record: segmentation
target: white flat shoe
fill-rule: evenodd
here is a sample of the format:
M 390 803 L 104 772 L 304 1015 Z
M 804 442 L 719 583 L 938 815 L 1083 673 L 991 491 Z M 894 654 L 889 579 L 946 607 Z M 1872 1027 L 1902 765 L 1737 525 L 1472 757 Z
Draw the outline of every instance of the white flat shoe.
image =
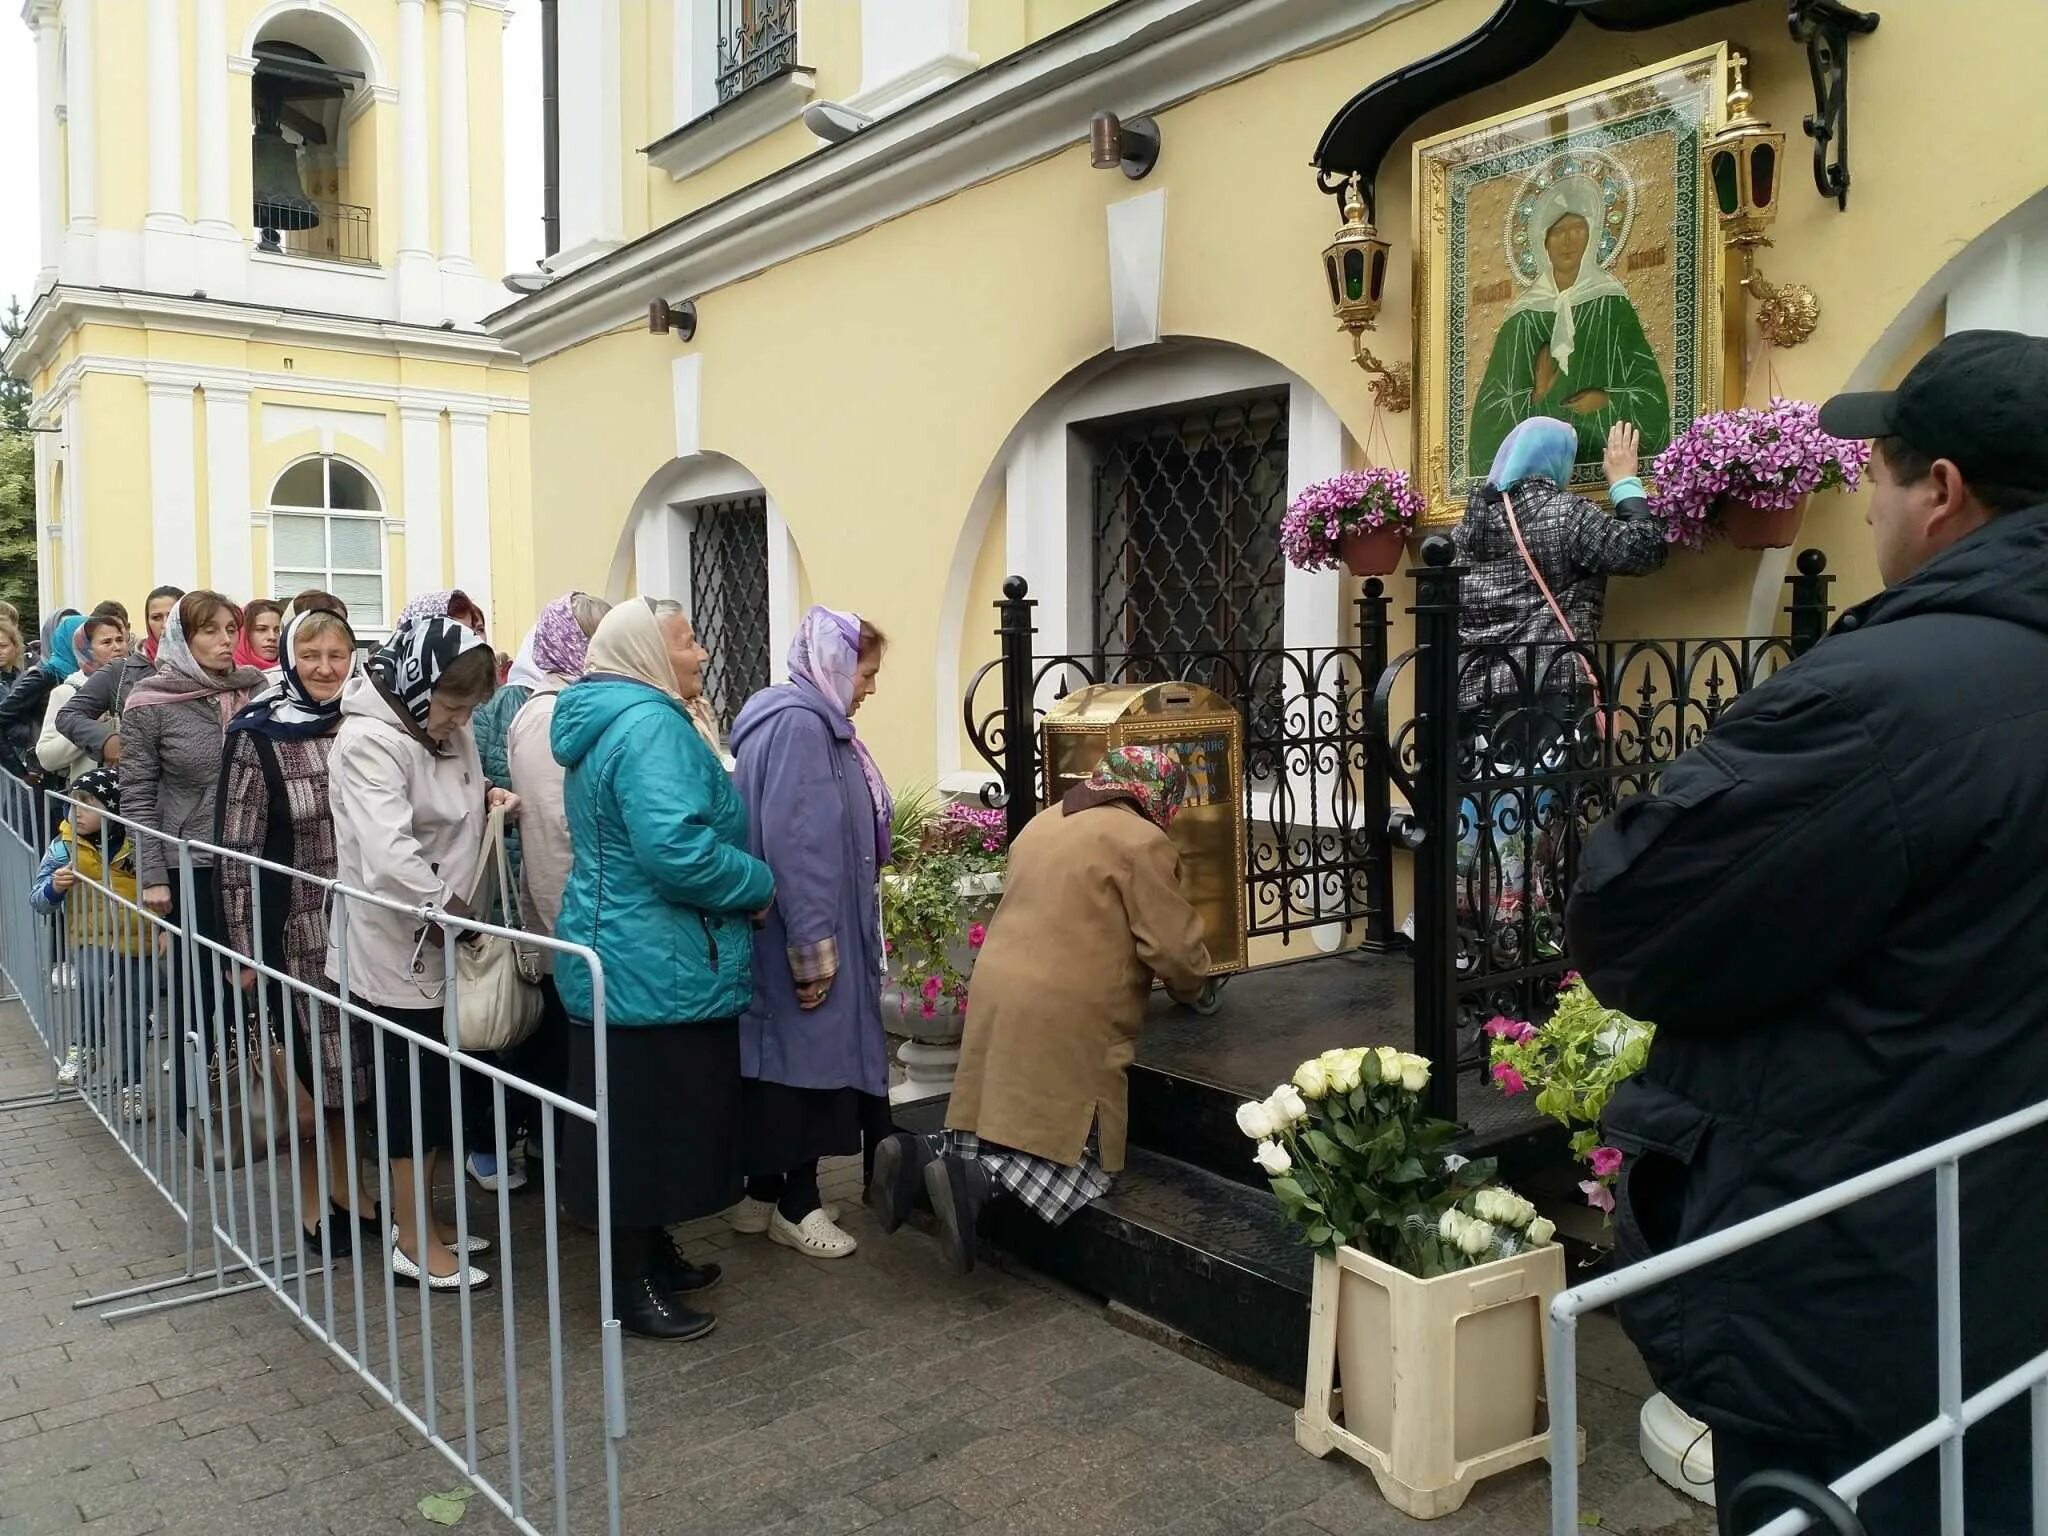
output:
M 464 1241 L 450 1240 L 444 1245 L 452 1251 L 472 1256 L 486 1255 L 491 1252 L 494 1246 L 491 1240 L 472 1233 Z M 394 1251 L 398 1248 L 400 1238 L 399 1229 L 395 1225 L 391 1228 L 389 1239 Z
M 801 1223 L 792 1224 L 777 1210 L 772 1214 L 768 1231 L 770 1240 L 811 1256 L 823 1259 L 836 1259 L 851 1256 L 857 1249 L 857 1240 L 838 1227 L 822 1208 L 808 1214 Z
M 762 1235 L 769 1232 L 771 1219 L 776 1210 L 775 1202 L 761 1201 L 747 1197 L 724 1213 L 724 1219 L 731 1230 L 740 1235 Z M 828 1220 L 836 1223 L 840 1212 L 840 1206 L 828 1202 L 821 1207 Z
M 389 1253 L 394 1275 L 399 1283 L 417 1287 L 422 1285 L 434 1292 L 456 1292 L 461 1290 L 465 1277 L 472 1292 L 488 1289 L 492 1283 L 491 1274 L 474 1266 L 465 1266 L 463 1271 L 450 1276 L 427 1275 L 423 1277 L 419 1266 L 394 1243 Z

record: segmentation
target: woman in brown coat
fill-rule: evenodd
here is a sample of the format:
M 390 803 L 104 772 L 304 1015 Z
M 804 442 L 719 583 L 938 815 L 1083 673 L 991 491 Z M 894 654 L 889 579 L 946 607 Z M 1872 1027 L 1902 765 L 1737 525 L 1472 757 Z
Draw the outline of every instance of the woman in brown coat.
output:
M 1005 892 L 974 968 L 960 1062 L 943 1137 L 895 1134 L 878 1147 L 869 1199 L 886 1232 L 902 1224 L 921 1184 L 931 1197 L 947 1259 L 961 1273 L 973 1267 L 975 1222 L 983 1205 L 1000 1188 L 1055 1226 L 1107 1190 L 1124 1162 L 1127 1113 L 1125 1071 L 1135 1054 L 1155 976 L 1178 998 L 1194 997 L 1210 965 L 1198 915 L 1181 889 L 1179 857 L 1166 830 L 1186 798 L 1187 774 L 1178 753 L 1166 747 L 1128 746 L 1112 749 L 1090 779 L 1031 822 L 1012 847 Z

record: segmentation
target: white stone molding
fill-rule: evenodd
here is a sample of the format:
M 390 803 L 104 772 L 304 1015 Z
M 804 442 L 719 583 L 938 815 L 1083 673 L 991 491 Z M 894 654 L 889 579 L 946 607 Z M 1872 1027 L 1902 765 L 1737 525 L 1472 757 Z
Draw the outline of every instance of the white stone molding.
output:
M 260 409 L 260 430 L 264 443 L 273 444 L 309 431 L 324 434 L 330 452 L 335 438 L 348 437 L 380 454 L 388 451 L 388 417 L 382 411 L 354 411 L 325 406 L 308 406 L 265 402 Z M 209 385 L 209 397 L 214 393 Z
M 444 547 L 441 500 L 441 410 L 437 406 L 399 405 L 401 444 L 401 494 L 406 536 L 405 563 L 407 600 L 444 587 Z
M 410 323 L 428 323 L 438 318 L 439 300 L 438 272 L 434 269 L 429 230 L 430 178 L 425 10 L 426 0 L 397 0 L 399 95 L 398 150 L 400 210 L 397 250 L 399 318 Z
M 678 181 L 716 164 L 728 156 L 799 119 L 815 93 L 815 72 L 799 67 L 755 85 L 688 122 L 645 148 L 649 163 Z
M 469 0 L 439 0 L 440 217 L 442 265 L 472 271 L 469 106 L 467 41 Z
M 862 71 L 860 90 L 845 103 L 855 110 L 880 118 L 967 75 L 979 64 L 968 45 L 969 0 L 890 0 L 890 4 L 863 5 L 861 11 Z
M 95 113 L 93 12 L 91 6 L 77 6 L 66 16 L 63 50 L 67 161 L 66 190 L 68 210 L 64 253 L 60 268 L 66 281 L 90 286 L 100 281 L 95 247 L 97 162 Z M 67 491 L 73 475 L 66 469 Z
M 1108 280 L 1114 348 L 1119 351 L 1152 345 L 1160 339 L 1167 190 L 1162 187 L 1111 204 L 1106 208 L 1108 247 Z
M 216 386 L 203 388 L 206 439 L 210 568 L 206 579 L 214 589 L 236 594 L 252 590 L 256 578 L 251 531 L 252 493 L 249 421 L 250 396 L 247 390 Z
M 701 403 L 702 355 L 695 353 L 675 358 L 672 363 L 672 381 L 675 451 L 677 459 L 688 459 L 699 453 L 701 446 Z
M 622 122 L 617 86 L 620 75 L 620 0 L 582 0 L 576 25 L 561 28 L 558 67 L 560 100 L 561 252 L 549 265 L 558 272 L 615 248 L 624 239 Z
M 486 412 L 461 410 L 449 412 L 453 550 L 453 584 L 472 597 L 488 618 L 492 617 L 492 552 L 491 548 L 489 418 Z
M 198 563 L 197 531 L 194 394 L 196 380 L 188 376 L 156 378 L 147 382 L 148 430 L 152 546 L 149 567 L 157 580 L 189 589 L 202 585 Z
M 230 208 L 229 110 L 226 0 L 197 0 L 195 108 L 195 137 L 198 223 L 202 233 L 219 238 L 239 238 L 239 231 Z
M 391 86 L 391 78 L 371 35 L 345 5 L 334 0 L 272 0 L 254 14 L 243 34 L 238 55 L 231 59 L 231 66 L 245 73 L 253 73 L 255 66 L 255 45 L 272 21 L 283 15 L 294 14 L 318 17 L 327 29 L 340 28 L 352 37 L 356 56 L 351 65 L 361 64 L 371 86 Z
M 37 135 L 39 195 L 39 271 L 36 286 L 39 291 L 57 281 L 63 253 L 64 213 L 64 170 L 60 114 L 63 90 L 62 69 L 62 35 L 56 7 L 51 4 L 34 13 L 37 38 Z

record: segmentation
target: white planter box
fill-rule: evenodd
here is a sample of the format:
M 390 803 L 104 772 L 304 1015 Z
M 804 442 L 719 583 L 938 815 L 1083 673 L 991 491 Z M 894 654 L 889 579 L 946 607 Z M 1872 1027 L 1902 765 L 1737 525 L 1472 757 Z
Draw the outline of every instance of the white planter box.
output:
M 1564 1250 L 1554 1245 L 1425 1281 L 1348 1247 L 1315 1261 L 1305 1404 L 1296 1421 L 1297 1442 L 1318 1458 L 1338 1449 L 1369 1468 L 1386 1500 L 1415 1519 L 1435 1519 L 1459 1509 L 1478 1479 L 1547 1458 L 1547 1422 L 1543 1406 L 1546 1306 L 1564 1286 Z M 1332 1386 L 1333 1370 L 1341 1371 L 1342 1391 Z

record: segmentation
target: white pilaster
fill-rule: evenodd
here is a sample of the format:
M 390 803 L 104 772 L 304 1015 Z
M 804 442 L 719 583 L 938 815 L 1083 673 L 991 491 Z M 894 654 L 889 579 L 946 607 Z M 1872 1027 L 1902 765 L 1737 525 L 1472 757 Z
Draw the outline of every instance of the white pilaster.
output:
M 701 451 L 701 424 L 702 354 L 693 352 L 672 360 L 672 398 L 675 439 L 675 454 L 678 459 L 689 459 Z
M 37 93 L 37 130 L 39 161 L 40 221 L 38 292 L 56 281 L 62 256 L 63 232 L 64 170 L 57 112 L 62 94 L 62 54 L 60 25 L 55 4 L 47 4 L 36 15 L 38 80 Z
M 1949 336 L 1968 329 L 2007 329 L 2037 336 L 2048 335 L 2048 234 L 2037 227 L 2020 226 L 1978 240 L 1976 248 L 1954 280 L 1947 296 L 1945 331 Z
M 64 53 L 67 165 L 66 189 L 68 216 L 62 271 L 69 282 L 90 286 L 98 281 L 94 244 L 96 228 L 96 130 L 92 66 L 95 44 L 91 5 L 73 5 L 65 18 Z
M 147 173 L 147 203 L 143 241 L 143 274 L 146 285 L 160 292 L 186 292 L 192 285 L 192 255 L 187 237 L 190 228 L 184 204 L 184 73 L 179 0 L 149 0 L 146 31 L 148 116 Z
M 208 384 L 203 389 L 207 452 L 210 567 L 206 581 L 216 590 L 236 594 L 256 591 L 257 573 L 254 568 L 251 516 L 254 507 L 250 465 L 249 390 Z
M 63 502 L 57 511 L 63 528 L 65 595 L 72 605 L 82 607 L 86 589 L 85 560 L 86 529 L 84 516 L 87 456 L 83 441 L 84 415 L 80 399 L 75 394 L 66 402 L 61 419 L 64 469 Z
M 467 35 L 468 23 L 468 0 L 439 0 L 440 39 L 439 60 L 441 257 L 443 266 L 466 272 L 471 270 L 470 174 Z
M 492 576 L 489 471 L 488 413 L 481 411 L 451 410 L 449 414 L 453 537 L 453 584 L 473 598 L 488 620 L 492 618 L 491 597 Z
M 559 67 L 560 115 L 561 251 L 550 264 L 558 273 L 603 255 L 623 242 L 623 149 L 618 83 L 620 76 L 620 0 L 586 0 L 578 9 L 578 25 L 561 27 Z
M 201 586 L 198 566 L 193 381 L 168 378 L 147 382 L 152 543 L 150 568 L 156 580 L 189 589 Z
M 49 433 L 39 432 L 32 437 L 33 466 L 36 514 L 34 524 L 37 579 L 38 611 L 46 614 L 53 611 L 55 606 L 52 588 L 54 569 L 50 539 L 50 528 L 53 523 L 61 523 L 62 509 L 52 491 L 52 480 L 62 453 Z M 49 420 L 36 420 L 35 425 L 49 425 Z
M 968 48 L 968 0 L 890 0 L 886 3 L 861 6 L 862 74 L 860 91 L 847 101 L 854 109 L 877 116 L 894 111 L 963 77 L 977 66 L 978 59 Z
M 1161 336 L 1166 189 L 1161 187 L 1109 205 L 1106 210 L 1109 281 L 1113 346 L 1118 351 L 1156 344 Z
M 202 233 L 232 238 L 237 235 L 230 208 L 230 186 L 228 104 L 228 53 L 226 0 L 197 0 L 195 149 L 197 157 L 197 215 Z
M 429 231 L 428 98 L 426 59 L 425 0 L 397 0 L 399 98 L 398 153 L 400 188 L 400 218 L 397 253 L 400 319 L 412 323 L 431 323 L 439 318 L 438 274 L 434 271 Z
M 403 405 L 399 409 L 401 421 L 401 465 L 405 542 L 406 601 L 445 586 L 441 498 L 440 409 Z
M 707 0 L 672 0 L 672 96 L 669 129 L 679 127 L 710 111 L 716 104 L 716 7 Z
M 634 529 L 635 563 L 638 596 L 676 600 L 687 604 L 690 598 L 691 573 L 689 536 L 695 519 L 679 508 L 663 503 L 645 510 Z
M 792 534 L 774 499 L 770 496 L 766 501 L 766 534 L 768 571 L 769 645 L 772 681 L 779 684 L 789 681 L 787 657 L 800 614 L 799 595 L 799 561 Z

